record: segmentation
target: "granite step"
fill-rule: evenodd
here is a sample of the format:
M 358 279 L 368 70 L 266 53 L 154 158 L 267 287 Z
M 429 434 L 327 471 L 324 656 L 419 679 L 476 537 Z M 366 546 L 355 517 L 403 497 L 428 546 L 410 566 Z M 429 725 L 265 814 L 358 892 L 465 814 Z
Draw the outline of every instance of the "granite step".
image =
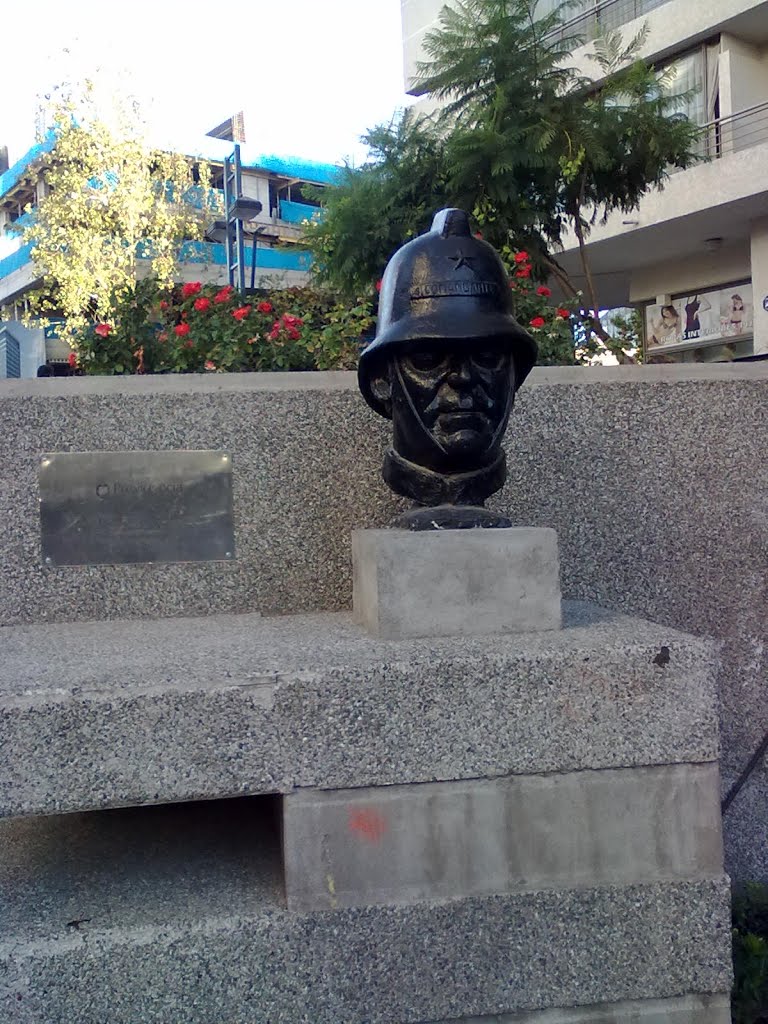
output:
M 564 629 L 527 635 L 394 641 L 371 639 L 343 613 L 264 618 L 254 615 L 0 627 L 0 817 L 29 816 L 91 809 L 293 791 L 297 786 L 330 789 L 717 760 L 718 748 L 714 685 L 716 646 L 673 629 L 578 603 L 564 602 Z
M 725 999 L 730 984 L 728 883 L 726 878 L 545 891 L 443 900 L 439 902 L 293 913 L 286 906 L 274 798 L 248 799 L 113 810 L 0 821 L 0 1020 L 21 1024 L 184 1024 L 414 1024 L 482 1019 L 507 1021 L 507 1014 L 523 1013 L 526 1024 L 555 1024 L 560 1018 L 541 1009 L 569 1006 L 561 1024 L 646 1020 L 659 1024 L 660 1006 L 683 1024 L 726 1024 Z

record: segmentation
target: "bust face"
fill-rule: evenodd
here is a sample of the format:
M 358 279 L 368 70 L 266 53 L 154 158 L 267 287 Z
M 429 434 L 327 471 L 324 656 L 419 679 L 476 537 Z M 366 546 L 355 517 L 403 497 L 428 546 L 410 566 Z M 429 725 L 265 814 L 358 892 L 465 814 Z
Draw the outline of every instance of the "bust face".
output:
M 508 347 L 493 340 L 479 339 L 465 342 L 427 342 L 411 347 L 394 357 L 390 369 L 395 449 L 407 459 L 440 472 L 464 472 L 487 465 L 497 451 L 512 407 L 515 387 L 514 361 Z

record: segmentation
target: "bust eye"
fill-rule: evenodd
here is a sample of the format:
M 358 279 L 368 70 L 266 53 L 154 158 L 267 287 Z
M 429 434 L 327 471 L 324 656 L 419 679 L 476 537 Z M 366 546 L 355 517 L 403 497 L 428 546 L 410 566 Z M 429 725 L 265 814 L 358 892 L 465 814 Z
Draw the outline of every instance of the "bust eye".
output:
M 484 369 L 499 369 L 502 364 L 504 358 L 504 354 L 501 350 L 492 348 L 480 349 L 472 354 L 472 358 L 475 364 Z
M 435 369 L 441 366 L 445 360 L 445 356 L 436 350 L 423 349 L 408 354 L 407 360 L 415 370 L 426 371 Z

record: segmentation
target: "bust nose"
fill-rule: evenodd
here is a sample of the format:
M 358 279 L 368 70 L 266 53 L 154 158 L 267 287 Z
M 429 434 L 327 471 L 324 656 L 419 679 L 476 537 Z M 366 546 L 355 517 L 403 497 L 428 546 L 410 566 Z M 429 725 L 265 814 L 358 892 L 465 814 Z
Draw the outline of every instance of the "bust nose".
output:
M 465 385 L 471 382 L 472 378 L 471 370 L 468 359 L 462 356 L 454 356 L 450 362 L 450 367 L 447 380 L 450 384 L 457 385 Z

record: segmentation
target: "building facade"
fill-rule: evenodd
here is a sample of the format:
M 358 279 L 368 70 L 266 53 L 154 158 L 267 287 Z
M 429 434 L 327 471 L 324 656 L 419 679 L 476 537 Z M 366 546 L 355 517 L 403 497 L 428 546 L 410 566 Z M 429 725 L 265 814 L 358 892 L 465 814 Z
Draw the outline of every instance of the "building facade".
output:
M 684 113 L 705 128 L 701 143 L 704 160 L 689 169 L 672 174 L 663 190 L 646 195 L 635 214 L 611 216 L 606 224 L 595 224 L 588 239 L 588 250 L 602 305 L 606 308 L 633 305 L 643 309 L 648 359 L 658 361 L 710 361 L 768 356 L 768 3 L 744 0 L 583 0 L 583 9 L 558 31 L 589 39 L 602 29 L 619 28 L 628 40 L 645 24 L 649 30 L 640 55 L 658 68 L 672 68 L 673 91 L 691 94 L 684 106 Z M 401 0 L 406 86 L 413 92 L 417 60 L 421 59 L 424 34 L 435 25 L 444 0 Z M 576 235 L 570 234 L 559 258 L 578 286 L 583 287 Z M 575 49 L 572 61 L 583 74 L 595 79 L 596 64 L 588 59 L 590 44 Z M 537 9 L 542 13 L 551 6 L 550 0 L 542 0 Z
M 289 287 L 307 284 L 311 255 L 300 246 L 301 223 L 318 213 L 319 202 L 310 192 L 334 183 L 339 167 L 296 158 L 259 154 L 242 147 L 242 195 L 260 202 L 263 210 L 245 226 L 245 278 L 256 287 Z M 45 351 L 50 364 L 66 363 L 70 349 L 56 341 L 55 328 L 30 332 L 23 330 L 17 320 L 24 311 L 25 295 L 40 284 L 41 274 L 35 264 L 32 247 L 23 243 L 19 230 L 46 193 L 45 165 L 55 144 L 51 134 L 0 175 L 0 307 L 9 330 L 0 334 L 0 376 L 30 376 L 25 369 L 34 354 Z M 226 283 L 228 276 L 226 250 L 213 232 L 204 242 L 190 241 L 183 246 L 177 270 L 178 282 L 199 281 L 208 284 Z M 224 158 L 232 151 L 232 143 L 206 139 L 199 154 L 211 164 L 214 188 L 223 189 Z M 18 361 L 14 355 L 19 344 L 22 350 Z

